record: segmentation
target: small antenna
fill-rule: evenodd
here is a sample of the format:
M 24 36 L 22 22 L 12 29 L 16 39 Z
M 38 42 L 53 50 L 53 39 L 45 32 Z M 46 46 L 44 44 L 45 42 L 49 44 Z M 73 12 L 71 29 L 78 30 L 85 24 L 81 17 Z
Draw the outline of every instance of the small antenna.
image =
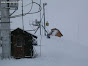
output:
M 23 32 L 24 30 L 24 24 L 23 13 L 23 0 L 22 1 L 22 22 Z

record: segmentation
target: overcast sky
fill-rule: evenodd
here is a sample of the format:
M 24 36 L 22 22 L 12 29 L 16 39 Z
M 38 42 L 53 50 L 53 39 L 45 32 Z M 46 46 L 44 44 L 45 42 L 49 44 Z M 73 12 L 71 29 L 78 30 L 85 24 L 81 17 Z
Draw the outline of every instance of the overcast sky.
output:
M 51 26 L 47 27 L 48 31 L 53 28 L 57 28 L 62 32 L 64 40 L 65 39 L 79 42 L 83 44 L 88 44 L 88 34 L 87 36 L 88 32 L 88 28 L 87 30 L 88 26 L 88 0 L 42 0 L 42 3 L 46 2 L 47 4 L 46 8 L 45 6 L 46 10 L 46 21 L 48 21 L 50 25 Z M 38 14 L 30 15 L 28 15 L 24 17 L 25 29 L 31 29 L 35 27 L 30 27 L 29 22 L 31 23 L 37 18 L 39 21 L 39 12 Z M 23 28 L 22 27 L 21 22 L 22 22 L 21 20 L 21 16 L 20 18 L 11 19 L 12 22 L 11 27 L 13 29 L 19 27 Z M 28 12 L 30 10 L 30 6 L 32 5 L 25 7 L 24 8 L 24 12 Z M 36 11 L 38 10 L 38 6 L 36 4 L 35 6 L 34 4 L 33 9 L 32 11 Z M 15 13 L 17 14 L 21 13 L 21 8 L 20 6 L 22 5 L 19 5 L 19 10 Z M 29 1 L 30 4 L 31 0 L 25 0 L 24 4 L 25 3 L 26 5 Z M 33 0 L 35 1 L 39 3 L 39 0 Z

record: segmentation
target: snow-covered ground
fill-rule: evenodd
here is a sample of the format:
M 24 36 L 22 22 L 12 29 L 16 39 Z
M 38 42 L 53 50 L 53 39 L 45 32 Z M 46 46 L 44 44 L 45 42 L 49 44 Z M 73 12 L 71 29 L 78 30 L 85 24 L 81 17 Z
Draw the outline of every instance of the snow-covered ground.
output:
M 62 38 L 55 37 L 51 37 L 51 39 L 47 39 L 46 37 L 42 37 L 42 40 L 41 37 L 38 38 L 38 42 L 40 45 L 40 38 L 41 40 L 41 57 L 40 54 L 40 46 L 36 46 L 35 48 L 37 53 L 38 53 L 39 56 L 35 58 L 29 59 L 31 58 L 19 59 L 8 59 L 0 60 L 0 66 L 88 66 L 88 46 L 83 45 L 81 44 L 66 40 Z

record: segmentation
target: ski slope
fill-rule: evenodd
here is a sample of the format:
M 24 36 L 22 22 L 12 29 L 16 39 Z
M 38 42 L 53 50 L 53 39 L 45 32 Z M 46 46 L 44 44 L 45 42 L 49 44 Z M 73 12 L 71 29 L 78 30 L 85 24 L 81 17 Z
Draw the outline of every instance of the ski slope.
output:
M 45 38 L 47 37 L 41 36 L 43 37 L 39 36 L 38 38 L 38 42 L 39 46 L 35 46 L 36 51 L 38 54 L 39 55 L 35 58 L 29 59 L 31 58 L 19 59 L 8 59 L 0 60 L 0 66 L 88 66 L 88 46 L 82 45 L 81 43 L 81 45 L 78 43 L 70 41 L 65 39 L 52 36 L 50 39 Z M 40 41 L 41 43 L 41 57 L 40 54 Z

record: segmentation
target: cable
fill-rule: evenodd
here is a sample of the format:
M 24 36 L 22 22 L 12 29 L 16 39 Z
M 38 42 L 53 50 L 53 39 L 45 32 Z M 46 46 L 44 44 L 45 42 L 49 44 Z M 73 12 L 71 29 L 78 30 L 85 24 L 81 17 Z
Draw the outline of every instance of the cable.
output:
M 32 1 L 31 9 L 29 11 L 30 13 L 33 7 L 33 0 Z
M 32 8 L 28 11 L 31 12 L 33 5 L 33 0 L 31 0 L 32 2 L 24 6 L 21 7 L 23 7 L 27 6 L 31 4 L 32 4 L 31 7 Z M 14 10 L 13 13 L 10 14 L 10 16 L 16 12 L 16 10 Z
M 32 2 L 25 5 L 22 7 L 25 7 L 33 3 L 33 0 L 31 0 Z
M 41 20 L 39 21 L 43 21 L 42 20 L 44 16 L 44 15 L 43 13 Z
M 32 2 L 24 6 L 21 7 L 25 7 L 31 4 L 32 4 L 31 7 L 32 8 L 28 11 L 31 12 L 33 5 L 33 0 L 31 0 Z M 14 11 L 11 15 L 10 13 L 10 16 L 17 11 L 15 9 Z
M 31 9 L 28 13 L 24 13 L 23 16 L 27 15 L 28 14 L 34 14 L 40 12 L 42 9 L 40 5 L 40 4 L 37 3 L 32 1 L 33 4 L 36 4 L 40 7 L 38 11 L 36 12 L 31 13 L 29 12 L 33 9 L 31 7 Z M 22 16 L 22 14 L 18 14 L 20 15 L 11 16 L 10 18 L 13 18 Z
M 16 10 L 14 10 L 10 15 L 10 16 L 16 12 Z

